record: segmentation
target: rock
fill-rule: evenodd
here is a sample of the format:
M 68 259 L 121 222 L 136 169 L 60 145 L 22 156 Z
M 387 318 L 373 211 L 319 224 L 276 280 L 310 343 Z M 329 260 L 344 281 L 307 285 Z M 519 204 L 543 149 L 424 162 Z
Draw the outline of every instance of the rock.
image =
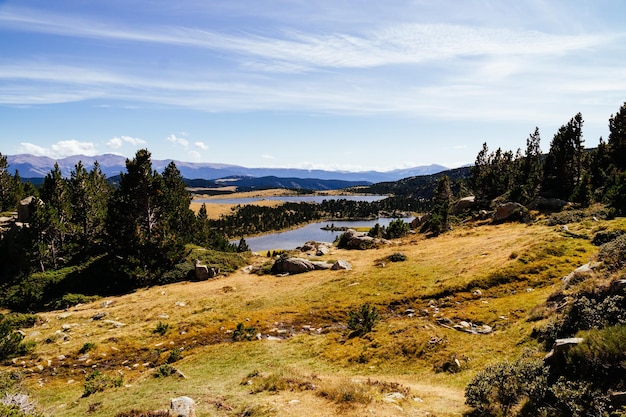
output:
M 383 401 L 385 402 L 392 403 L 396 403 L 405 399 L 405 395 L 399 392 L 393 392 L 385 395 L 384 394 Z
M 173 417 L 195 417 L 195 404 L 194 400 L 186 396 L 183 396 L 172 399 L 170 405 L 170 415 Z
M 623 292 L 626 290 L 626 279 L 619 279 L 617 280 L 616 280 L 611 283 L 610 290 L 612 293 L 616 293 Z
M 352 270 L 352 265 L 347 261 L 343 260 L 339 260 L 332 265 L 331 270 Z
M 518 203 L 510 202 L 506 202 L 508 203 L 501 204 L 496 210 L 493 216 L 493 223 L 499 223 L 507 221 L 518 221 L 523 219 L 527 211 L 527 209 L 522 205 Z
M 312 263 L 316 271 L 317 270 L 326 270 L 331 269 L 332 265 L 331 263 L 320 261 L 313 261 L 310 263 Z
M 591 277 L 594 273 L 593 268 L 595 265 L 588 263 L 577 268 L 572 272 L 566 276 L 562 278 L 563 283 L 564 283 L 566 288 L 570 287 L 586 280 Z
M 626 406 L 626 392 L 621 391 L 623 392 L 611 392 L 609 395 L 610 401 L 613 408 L 618 409 L 618 410 Z
M 92 316 L 92 320 L 100 320 L 104 318 L 106 314 L 103 312 L 98 312 Z
M 113 320 L 105 320 L 102 322 L 109 324 L 111 324 L 113 327 L 118 328 L 125 326 L 125 324 L 121 322 Z
M 328 254 L 330 251 L 329 247 L 323 245 L 318 247 L 316 252 L 316 256 L 322 256 Z
M 20 200 L 18 205 L 17 216 L 17 221 L 23 223 L 28 223 L 30 219 L 31 215 L 31 204 L 35 198 L 34 196 L 30 196 Z M 41 200 L 37 200 L 40 205 L 43 205 L 43 202 Z
M 299 258 L 281 258 L 276 260 L 274 264 L 271 269 L 271 274 L 281 274 L 286 273 L 293 274 L 297 274 L 311 271 L 315 269 L 313 263 L 305 259 Z
M 475 197 L 473 196 L 469 196 L 461 199 L 455 202 L 452 207 L 452 213 L 454 214 L 458 214 L 468 209 L 472 208 L 475 204 Z

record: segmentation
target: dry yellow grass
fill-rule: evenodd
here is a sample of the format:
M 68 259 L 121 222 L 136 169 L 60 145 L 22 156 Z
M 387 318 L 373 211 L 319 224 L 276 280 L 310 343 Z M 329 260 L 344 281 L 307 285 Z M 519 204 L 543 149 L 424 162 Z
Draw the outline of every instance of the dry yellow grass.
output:
M 321 259 L 346 259 L 354 266 L 352 271 L 320 271 L 284 277 L 252 275 L 242 270 L 220 279 L 194 283 L 182 283 L 140 290 L 125 296 L 106 299 L 67 310 L 40 314 L 46 323 L 27 331 L 27 339 L 37 343 L 32 356 L 17 359 L 11 369 L 21 369 L 38 400 L 56 415 L 82 416 L 92 407 L 91 416 L 111 416 L 128 408 L 164 409 L 172 396 L 187 395 L 198 401 L 198 416 L 227 416 L 246 407 L 258 406 L 260 415 L 292 416 L 296 415 L 325 416 L 340 415 L 417 416 L 421 415 L 454 416 L 465 412 L 463 388 L 472 376 L 487 363 L 517 356 L 525 348 L 535 344 L 528 336 L 533 324 L 526 321 L 530 311 L 556 289 L 560 277 L 589 260 L 595 250 L 587 240 L 570 238 L 552 226 L 511 224 L 507 225 L 460 228 L 432 240 L 415 234 L 382 248 L 366 251 L 335 250 Z M 374 392 L 372 402 L 349 410 L 316 394 L 313 390 L 251 393 L 241 382 L 253 371 L 268 373 L 296 368 L 303 375 L 315 375 L 323 384 L 347 378 L 362 383 L 369 380 L 400 384 L 411 392 L 403 401 L 390 402 Z M 384 319 L 372 333 L 360 338 L 347 338 L 346 313 L 367 302 L 377 307 Z M 94 369 L 123 373 L 126 386 L 81 398 L 85 376 Z M 154 365 L 163 363 L 172 348 L 183 348 L 183 360 L 174 364 L 188 379 L 153 378 Z M 464 321 L 492 326 L 495 331 L 488 335 L 468 334 L 440 324 Z M 264 340 L 232 343 L 232 332 L 239 322 L 256 329 Z M 452 373 L 434 371 L 456 358 L 461 364 L 462 372 Z M 397 251 L 405 254 L 408 261 L 393 263 L 380 261 Z M 161 336 L 153 332 L 159 323 L 170 325 L 169 331 Z M 96 346 L 83 357 L 78 352 L 86 342 Z M 527 265 L 538 265 L 536 274 L 529 273 Z M 268 258 L 256 256 L 254 263 L 263 264 Z M 543 255 L 542 248 L 552 248 L 555 254 Z M 517 279 L 497 281 L 513 273 Z M 285 340 L 267 340 L 267 335 Z

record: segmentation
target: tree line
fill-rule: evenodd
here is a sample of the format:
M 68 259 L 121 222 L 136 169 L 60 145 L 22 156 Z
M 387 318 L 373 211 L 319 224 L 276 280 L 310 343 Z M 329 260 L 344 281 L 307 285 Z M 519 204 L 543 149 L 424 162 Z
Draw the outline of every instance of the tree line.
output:
M 607 143 L 601 137 L 598 146 L 591 150 L 584 148 L 583 129 L 583 117 L 579 112 L 557 131 L 552 140 L 547 154 L 542 153 L 540 145 L 541 140 L 538 128 L 527 138 L 525 152 L 518 149 L 516 153 L 498 148 L 495 152 L 489 152 L 486 142 L 478 154 L 471 171 L 470 186 L 478 200 L 491 200 L 498 198 L 526 204 L 539 197 L 556 198 L 574 202 L 584 207 L 596 202 L 607 204 L 619 213 L 624 213 L 626 209 L 626 103 L 609 120 L 609 135 Z
M 23 283 L 36 280 L 44 274 L 49 278 L 62 268 L 75 268 L 73 289 L 88 289 L 95 293 L 118 292 L 153 283 L 172 270 L 185 257 L 185 245 L 192 243 L 216 250 L 235 252 L 238 248 L 210 225 L 206 216 L 206 208 L 196 216 L 190 208 L 191 195 L 186 189 L 180 172 L 173 161 L 160 173 L 152 169 L 151 153 L 145 149 L 137 151 L 135 157 L 126 161 L 126 173 L 121 174 L 117 187 L 111 186 L 96 161 L 90 172 L 79 161 L 67 179 L 62 176 L 58 163 L 46 176 L 39 190 L 22 183 L 17 172 L 12 176 L 8 171 L 5 156 L 0 155 L 0 197 L 3 211 L 13 211 L 25 195 L 35 195 L 29 206 L 29 219 L 25 224 L 15 223 L 0 235 L 0 289 L 6 302 L 11 295 L 20 299 L 19 286 Z

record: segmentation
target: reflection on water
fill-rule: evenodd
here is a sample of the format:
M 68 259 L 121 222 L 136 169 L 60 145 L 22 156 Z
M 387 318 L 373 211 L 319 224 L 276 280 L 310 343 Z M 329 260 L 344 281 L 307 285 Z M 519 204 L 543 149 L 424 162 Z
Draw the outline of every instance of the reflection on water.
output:
M 253 252 L 265 252 L 269 250 L 276 250 L 280 249 L 289 250 L 301 246 L 308 241 L 331 242 L 343 232 L 339 231 L 322 230 L 321 227 L 328 225 L 333 225 L 336 227 L 346 227 L 350 228 L 361 227 L 373 227 L 377 222 L 382 226 L 388 226 L 390 222 L 394 220 L 393 218 L 380 218 L 375 220 L 339 221 L 328 221 L 312 223 L 297 229 L 255 237 L 245 237 L 246 242 Z M 408 218 L 404 221 L 410 222 L 413 218 Z
M 362 196 L 358 195 L 338 196 L 322 196 L 316 195 L 314 196 L 279 196 L 259 197 L 237 198 L 198 199 L 193 201 L 201 203 L 228 204 L 247 204 L 265 200 L 291 202 L 297 202 L 320 203 L 325 200 L 341 200 L 373 202 L 387 198 L 387 196 L 376 195 Z

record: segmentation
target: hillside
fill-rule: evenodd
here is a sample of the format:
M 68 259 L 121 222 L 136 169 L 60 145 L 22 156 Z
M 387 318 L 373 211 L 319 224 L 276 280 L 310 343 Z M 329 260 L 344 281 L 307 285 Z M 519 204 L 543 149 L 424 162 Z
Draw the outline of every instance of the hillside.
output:
M 111 416 L 130 409 L 152 410 L 168 408 L 170 398 L 186 394 L 198 403 L 197 416 L 291 416 L 298 415 L 457 416 L 469 410 L 464 404 L 464 388 L 471 378 L 488 364 L 518 357 L 525 350 L 539 345 L 529 334 L 546 319 L 539 312 L 546 299 L 562 287 L 561 278 L 592 259 L 598 250 L 589 240 L 599 230 L 625 229 L 624 219 L 594 221 L 591 214 L 562 219 L 568 230 L 540 216 L 532 225 L 471 223 L 433 239 L 414 234 L 379 249 L 364 251 L 333 250 L 319 260 L 348 260 L 354 268 L 349 271 L 319 271 L 282 277 L 251 274 L 248 267 L 210 281 L 180 283 L 140 290 L 125 296 L 102 299 L 65 310 L 39 314 L 42 323 L 25 331 L 35 350 L 6 364 L 3 369 L 22 372 L 24 388 L 52 415 L 75 416 Z M 371 333 L 350 338 L 347 324 L 349 312 L 357 310 L 366 302 L 377 308 L 382 318 Z M 96 370 L 122 383 L 84 397 L 86 378 Z M 174 353 L 172 365 L 186 377 L 153 377 Z M 252 340 L 232 341 L 238 325 L 249 330 Z M 406 255 L 405 262 L 388 262 L 388 256 L 400 252 Z M 258 266 L 268 261 L 260 255 L 251 261 Z

